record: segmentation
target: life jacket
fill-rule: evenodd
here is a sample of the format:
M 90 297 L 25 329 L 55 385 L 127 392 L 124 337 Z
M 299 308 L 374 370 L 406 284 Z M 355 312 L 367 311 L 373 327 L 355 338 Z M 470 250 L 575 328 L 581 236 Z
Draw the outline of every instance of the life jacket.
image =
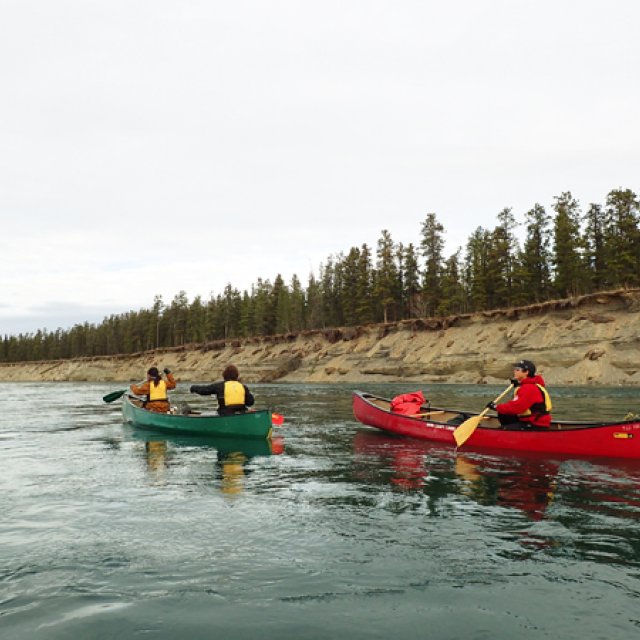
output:
M 519 418 L 526 418 L 532 416 L 536 419 L 542 416 L 550 414 L 553 407 L 550 396 L 545 387 L 536 383 L 536 387 L 542 392 L 543 398 L 540 402 L 536 402 L 528 409 L 524 412 L 518 415 Z
M 166 382 L 164 380 L 160 380 L 156 386 L 153 380 L 149 382 L 149 389 L 150 389 L 148 397 L 147 402 L 163 401 L 168 402 Z
M 239 406 L 244 407 L 246 398 L 245 389 L 243 384 L 237 381 L 225 381 L 224 386 L 224 403 L 226 407 L 230 407 Z

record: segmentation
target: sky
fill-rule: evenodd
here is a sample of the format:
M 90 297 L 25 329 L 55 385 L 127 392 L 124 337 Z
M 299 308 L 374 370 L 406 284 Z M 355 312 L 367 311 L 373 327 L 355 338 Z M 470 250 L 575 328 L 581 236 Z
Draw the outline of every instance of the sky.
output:
M 383 228 L 398 242 L 419 244 L 421 223 L 433 211 L 446 229 L 446 253 L 453 253 L 478 226 L 494 228 L 498 211 L 511 206 L 518 221 L 537 201 L 549 209 L 555 196 L 570 190 L 585 208 L 619 186 L 640 191 L 640 40 L 637 36 L 640 6 L 636 0 L 452 0 L 446 3 L 427 0 L 226 0 L 0 0 L 0 335 L 50 330 L 151 306 L 157 294 L 168 302 L 181 291 L 207 299 L 230 283 L 242 291 L 260 279 L 298 275 L 304 284 L 329 256 L 366 243 L 374 249 Z

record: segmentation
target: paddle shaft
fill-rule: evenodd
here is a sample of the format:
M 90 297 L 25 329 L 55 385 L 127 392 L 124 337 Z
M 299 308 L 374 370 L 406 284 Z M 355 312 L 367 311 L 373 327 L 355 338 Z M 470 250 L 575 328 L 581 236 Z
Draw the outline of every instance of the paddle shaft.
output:
M 510 384 L 510 386 L 501 393 L 493 402 L 495 404 L 514 388 L 514 384 Z M 490 410 L 487 406 L 484 411 L 483 411 L 481 415 L 485 415 Z
M 456 446 L 459 447 L 466 442 L 473 433 L 490 409 L 487 406 L 479 415 L 469 418 L 453 431 L 453 435 L 456 442 Z M 496 403 L 500 400 L 510 391 L 515 387 L 512 383 L 508 388 L 503 391 L 492 403 Z

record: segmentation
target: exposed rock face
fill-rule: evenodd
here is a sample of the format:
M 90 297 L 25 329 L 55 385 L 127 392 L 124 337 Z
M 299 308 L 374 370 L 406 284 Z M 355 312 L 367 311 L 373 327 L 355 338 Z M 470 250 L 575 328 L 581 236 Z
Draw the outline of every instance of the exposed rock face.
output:
M 330 329 L 243 340 L 224 341 L 125 356 L 0 365 L 0 381 L 116 381 L 141 380 L 149 366 L 171 367 L 178 379 L 193 381 L 213 381 L 221 378 L 222 369 L 229 363 L 237 364 L 244 382 L 343 382 L 364 385 L 368 382 L 502 382 L 511 376 L 511 363 L 522 358 L 534 361 L 549 384 L 640 385 L 640 290 L 624 290 L 540 304 L 522 308 L 437 319 L 425 318 L 381 325 Z

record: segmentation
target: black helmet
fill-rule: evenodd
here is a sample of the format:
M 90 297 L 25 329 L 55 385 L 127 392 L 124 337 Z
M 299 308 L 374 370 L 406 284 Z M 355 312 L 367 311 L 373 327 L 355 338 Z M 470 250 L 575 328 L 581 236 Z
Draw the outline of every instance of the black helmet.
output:
M 523 359 L 513 364 L 513 368 L 517 368 L 527 372 L 529 377 L 535 376 L 536 371 L 536 367 L 534 363 L 528 360 Z

